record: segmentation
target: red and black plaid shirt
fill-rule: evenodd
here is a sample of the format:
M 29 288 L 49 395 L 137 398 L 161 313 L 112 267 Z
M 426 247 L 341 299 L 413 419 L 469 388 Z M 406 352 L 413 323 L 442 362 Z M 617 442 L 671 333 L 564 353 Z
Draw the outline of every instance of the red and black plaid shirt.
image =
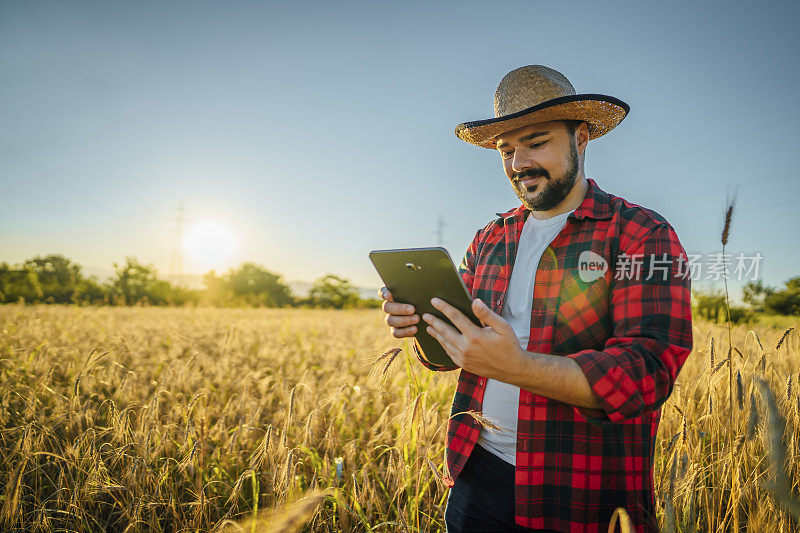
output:
M 672 226 L 659 214 L 602 191 L 590 178 L 585 200 L 567 219 L 566 225 L 543 254 L 536 271 L 528 351 L 570 357 L 580 365 L 602 405 L 601 409 L 580 408 L 521 390 L 519 401 L 515 479 L 516 521 L 521 526 L 571 532 L 606 532 L 614 509 L 624 506 L 638 531 L 656 531 L 653 473 L 654 450 L 661 407 L 671 393 L 676 378 L 692 347 L 690 292 L 691 279 L 686 254 Z M 523 204 L 478 230 L 458 269 L 473 298 L 480 298 L 499 314 L 502 310 L 523 225 L 530 211 Z M 452 487 L 477 441 L 481 426 L 465 411 L 481 411 L 486 378 L 461 370 L 447 434 L 447 485 Z M 422 364 L 434 370 L 455 370 L 426 362 L 416 341 L 414 346 Z M 601 272 L 600 277 L 591 281 L 591 272 Z M 608 266 L 603 274 L 601 257 Z

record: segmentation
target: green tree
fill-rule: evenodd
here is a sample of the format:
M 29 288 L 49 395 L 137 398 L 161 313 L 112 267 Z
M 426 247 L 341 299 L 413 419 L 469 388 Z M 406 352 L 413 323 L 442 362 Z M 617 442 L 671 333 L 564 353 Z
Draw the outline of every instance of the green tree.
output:
M 25 262 L 25 266 L 37 274 L 42 292 L 42 298 L 49 303 L 70 303 L 74 301 L 76 292 L 82 279 L 81 267 L 62 255 L 58 254 L 52 254 L 42 257 L 38 256 Z
M 768 286 L 760 279 L 756 281 L 748 281 L 743 288 L 743 301 L 749 305 L 756 312 L 760 312 L 764 311 L 766 297 L 774 292 L 774 288 Z
M 192 289 L 176 285 L 168 284 L 169 290 L 167 298 L 168 305 L 183 306 L 188 304 L 192 305 L 196 305 L 199 303 L 201 296 L 201 291 L 196 289 Z
M 12 303 L 22 300 L 26 302 L 31 302 L 40 301 L 44 295 L 36 272 L 26 266 L 16 267 L 10 265 L 6 263 L 0 263 L 0 301 L 8 303 Z
M 777 290 L 765 297 L 764 301 L 764 305 L 767 310 L 776 313 L 784 315 L 800 315 L 800 276 L 796 276 L 785 282 L 785 288 L 781 290 Z
M 332 274 L 329 274 L 316 280 L 309 293 L 308 299 L 308 303 L 315 307 L 343 309 L 344 308 L 350 308 L 359 306 L 360 300 L 357 289 L 352 286 L 349 281 L 345 279 Z
M 721 291 L 715 290 L 701 291 L 703 290 L 695 290 L 692 294 L 694 302 L 693 309 L 693 313 L 698 316 L 720 323 L 725 322 L 728 318 L 728 311 L 725 300 L 725 296 Z M 753 310 L 742 306 L 730 306 L 730 321 L 733 323 L 743 323 L 753 320 Z
M 74 302 L 79 303 L 99 305 L 110 303 L 110 297 L 111 287 L 98 281 L 95 275 L 90 277 L 81 279 L 78 284 L 74 296 Z
M 167 281 L 159 280 L 154 265 L 144 265 L 140 263 L 133 257 L 127 257 L 125 264 L 121 265 L 114 263 L 115 277 L 112 281 L 112 293 L 115 299 L 125 305 L 131 305 L 138 303 L 162 304 L 167 303 L 170 291 L 170 285 Z
M 701 291 L 703 290 L 696 290 L 692 292 L 693 299 L 695 300 L 694 311 L 697 315 L 707 319 L 716 321 L 725 314 L 725 296 L 721 291 L 715 290 Z
M 203 276 L 208 299 L 214 304 L 227 306 L 247 304 L 246 305 L 270 307 L 284 307 L 293 305 L 295 301 L 290 288 L 282 282 L 280 275 L 273 273 L 254 263 L 244 263 L 235 269 L 230 269 L 224 276 L 219 276 L 212 270 Z

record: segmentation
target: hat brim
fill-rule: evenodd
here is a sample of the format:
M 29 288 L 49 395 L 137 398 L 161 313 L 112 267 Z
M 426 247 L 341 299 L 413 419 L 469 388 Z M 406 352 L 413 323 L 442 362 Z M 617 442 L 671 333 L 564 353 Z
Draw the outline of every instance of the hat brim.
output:
M 469 143 L 491 149 L 496 149 L 496 136 L 509 131 L 531 124 L 556 120 L 578 120 L 588 122 L 589 139 L 594 139 L 608 133 L 622 121 L 630 110 L 629 105 L 614 97 L 598 94 L 579 94 L 555 98 L 529 108 L 508 115 L 482 120 L 467 122 L 458 125 L 454 133 L 461 139 Z

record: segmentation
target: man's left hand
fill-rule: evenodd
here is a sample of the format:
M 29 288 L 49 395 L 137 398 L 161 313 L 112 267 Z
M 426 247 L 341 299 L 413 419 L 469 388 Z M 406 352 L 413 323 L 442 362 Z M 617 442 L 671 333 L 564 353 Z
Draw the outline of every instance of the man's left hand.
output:
M 468 371 L 481 376 L 509 383 L 518 372 L 525 359 L 517 337 L 509 323 L 490 309 L 479 298 L 472 301 L 472 309 L 476 317 L 484 324 L 483 328 L 477 326 L 459 310 L 438 298 L 432 298 L 432 305 L 446 316 L 457 328 L 428 313 L 423 314 L 422 319 L 429 324 L 425 330 L 440 343 L 455 364 Z

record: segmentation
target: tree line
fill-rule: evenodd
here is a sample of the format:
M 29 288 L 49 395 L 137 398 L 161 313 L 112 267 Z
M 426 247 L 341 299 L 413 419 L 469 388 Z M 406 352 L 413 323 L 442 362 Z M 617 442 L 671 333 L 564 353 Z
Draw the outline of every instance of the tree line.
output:
M 362 299 L 348 280 L 330 273 L 314 281 L 307 297 L 298 297 L 280 276 L 254 263 L 245 263 L 223 274 L 210 271 L 203 276 L 203 289 L 190 289 L 159 278 L 153 265 L 144 265 L 131 256 L 122 264 L 114 263 L 114 274 L 110 280 L 101 283 L 95 276 L 83 276 L 82 267 L 63 255 L 53 254 L 42 257 L 38 256 L 16 265 L 0 262 L 0 303 L 41 303 L 95 305 L 208 305 L 226 307 L 248 306 L 259 307 L 285 307 L 344 308 L 380 307 L 381 299 Z M 800 275 L 787 280 L 783 288 L 770 287 L 761 280 L 747 282 L 743 289 L 744 306 L 731 306 L 729 311 L 731 322 L 747 322 L 760 313 L 800 316 Z M 729 317 L 722 291 L 696 291 L 692 292 L 694 314 L 711 320 L 724 321 Z
M 730 306 L 730 321 L 740 323 L 751 321 L 758 314 L 765 314 L 800 316 L 800 276 L 796 276 L 785 282 L 783 288 L 778 288 L 767 285 L 761 280 L 749 281 L 743 286 L 742 299 L 747 306 Z M 728 319 L 725 303 L 725 295 L 720 291 L 693 291 L 694 309 L 695 313 L 708 319 L 722 322 Z
M 270 271 L 254 263 L 244 263 L 221 275 L 212 270 L 203 276 L 203 289 L 191 289 L 158 277 L 156 269 L 152 265 L 140 263 L 135 257 L 127 257 L 123 264 L 113 263 L 114 274 L 108 281 L 101 281 L 95 276 L 85 276 L 80 265 L 59 253 L 42 257 L 38 256 L 15 265 L 0 262 L 0 303 L 38 303 L 96 305 L 206 305 L 226 307 L 250 306 L 255 307 L 303 307 L 343 309 L 380 306 L 380 299 L 361 299 L 358 290 L 347 279 L 331 274 L 325 275 L 314 282 L 307 296 L 303 297 L 295 295 L 279 274 Z

